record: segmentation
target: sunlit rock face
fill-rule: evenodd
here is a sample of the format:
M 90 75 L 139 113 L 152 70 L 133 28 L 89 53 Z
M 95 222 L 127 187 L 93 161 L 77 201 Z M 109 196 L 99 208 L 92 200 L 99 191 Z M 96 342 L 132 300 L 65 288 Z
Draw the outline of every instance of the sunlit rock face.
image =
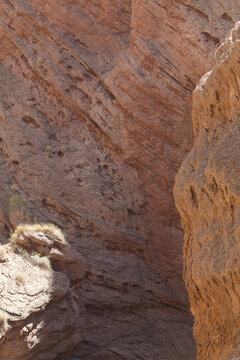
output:
M 25 225 L 19 229 L 10 243 L 0 247 L 0 342 L 0 356 L 2 360 L 16 360 L 20 359 L 33 360 L 55 359 L 59 357 L 63 359 L 69 359 L 66 354 L 84 339 L 87 326 L 84 305 L 75 292 L 78 287 L 85 273 L 85 266 L 84 261 L 81 257 L 59 234 L 59 230 L 42 226 L 32 226 Z
M 193 149 L 183 164 L 176 178 L 175 193 L 176 203 L 182 218 L 182 222 L 185 233 L 184 258 L 184 271 L 185 281 L 189 294 L 191 305 L 191 309 L 195 319 L 194 330 L 198 351 L 198 359 L 208 360 L 238 359 L 240 356 L 239 337 L 240 321 L 239 317 L 240 301 L 240 278 L 239 274 L 240 266 L 239 256 L 240 246 L 240 179 L 239 175 L 240 163 L 240 92 L 239 88 L 240 80 L 240 23 L 237 23 L 225 42 L 217 51 L 215 68 L 203 77 L 194 91 L 193 104 L 193 122 L 195 133 L 195 139 Z
M 240 15 L 239 1 L 220 0 L 200 1 L 87 0 L 2 0 L 0 4 L 0 31 L 1 41 L 0 64 L 0 219 L 3 238 L 7 238 L 8 232 L 20 222 L 54 222 L 64 229 L 70 242 L 86 259 L 87 272 L 77 292 L 85 304 L 88 326 L 85 340 L 80 344 L 75 356 L 89 360 L 124 359 L 191 359 L 195 357 L 195 344 L 191 334 L 192 320 L 188 310 L 187 297 L 182 279 L 182 253 L 183 235 L 172 195 L 173 182 L 177 170 L 192 146 L 191 103 L 192 91 L 200 78 L 212 65 L 214 51 Z

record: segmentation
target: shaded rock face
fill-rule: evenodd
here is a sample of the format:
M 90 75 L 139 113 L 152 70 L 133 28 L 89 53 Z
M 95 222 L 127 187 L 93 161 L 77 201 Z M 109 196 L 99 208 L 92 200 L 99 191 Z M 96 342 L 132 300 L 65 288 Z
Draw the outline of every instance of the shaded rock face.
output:
M 0 251 L 0 294 L 1 320 L 5 319 L 5 328 L 0 324 L 0 359 L 16 360 L 21 359 L 32 360 L 55 359 L 60 355 L 62 359 L 69 359 L 66 353 L 83 340 L 86 330 L 85 310 L 82 302 L 75 291 L 84 275 L 84 262 L 73 248 L 50 232 L 40 231 L 30 231 L 26 228 L 19 234 L 14 242 L 1 246 Z M 70 262 L 71 266 L 83 270 L 72 280 L 73 271 L 64 266 Z
M 201 1 L 92 0 L 51 0 L 3 0 L 0 4 L 0 29 L 1 43 L 0 66 L 0 165 L 0 216 L 3 235 L 20 222 L 54 222 L 64 229 L 71 243 L 87 261 L 87 272 L 78 292 L 86 305 L 88 325 L 85 341 L 80 345 L 76 355 L 85 359 L 192 359 L 195 355 L 195 347 L 191 332 L 192 321 L 188 311 L 187 299 L 182 279 L 182 232 L 172 196 L 172 190 L 175 173 L 192 145 L 192 129 L 190 123 L 191 93 L 202 74 L 211 68 L 214 51 L 240 14 L 240 5 L 237 1 L 221 0 Z
M 240 23 L 237 23 L 225 42 L 217 51 L 216 66 L 204 76 L 194 91 L 193 104 L 193 122 L 195 133 L 195 139 L 193 149 L 183 164 L 176 178 L 175 195 L 177 206 L 182 218 L 182 222 L 185 233 L 184 258 L 184 271 L 185 281 L 189 294 L 192 312 L 194 316 L 194 330 L 198 351 L 198 360 L 205 360 L 240 359 L 240 345 L 239 330 L 240 326 L 239 309 L 240 301 L 239 294 L 240 290 L 239 273 L 239 244 L 240 209 L 239 204 L 240 194 L 239 171 L 240 107 L 239 102 L 240 92 L 239 88 L 240 78 Z

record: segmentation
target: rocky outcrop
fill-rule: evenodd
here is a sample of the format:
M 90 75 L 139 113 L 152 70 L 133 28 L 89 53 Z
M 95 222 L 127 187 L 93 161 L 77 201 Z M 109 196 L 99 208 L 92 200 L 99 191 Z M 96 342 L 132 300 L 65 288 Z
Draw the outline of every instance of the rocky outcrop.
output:
M 193 149 L 183 164 L 176 178 L 175 195 L 177 206 L 182 218 L 182 222 L 185 233 L 184 258 L 184 271 L 185 281 L 189 294 L 192 312 L 194 316 L 194 330 L 198 351 L 198 360 L 207 360 L 240 359 L 240 345 L 239 330 L 240 326 L 239 307 L 240 303 L 239 250 L 240 192 L 239 171 L 240 163 L 239 159 L 240 137 L 240 107 L 239 103 L 240 93 L 240 23 L 237 23 L 225 42 L 217 51 L 215 67 L 203 77 L 194 91 L 193 102 L 193 122 L 195 134 L 195 139 Z
M 69 356 L 65 357 L 64 354 L 69 351 L 83 340 L 86 333 L 85 309 L 81 300 L 75 292 L 79 286 L 85 272 L 85 265 L 81 255 L 68 244 L 59 230 L 51 225 L 39 225 L 31 226 L 25 225 L 17 228 L 10 243 L 0 247 L 0 332 L 0 356 L 2 360 L 30 360 L 55 359 L 59 356 L 63 359 L 69 360 Z
M 172 195 L 173 182 L 176 172 L 192 145 L 192 130 L 190 122 L 191 104 L 191 93 L 202 74 L 211 68 L 214 51 L 240 15 L 240 3 L 234 0 L 170 0 L 164 1 L 154 0 L 54 0 L 1 0 L 0 5 L 0 28 L 1 44 L 0 67 L 0 215 L 2 238 L 20 222 L 54 222 L 67 234 L 70 243 L 85 257 L 87 265 L 86 274 L 77 293 L 85 303 L 88 326 L 85 338 L 75 355 L 86 360 L 137 359 L 192 359 L 195 355 L 195 347 L 191 332 L 192 320 L 188 310 L 188 303 L 182 279 L 182 231 Z

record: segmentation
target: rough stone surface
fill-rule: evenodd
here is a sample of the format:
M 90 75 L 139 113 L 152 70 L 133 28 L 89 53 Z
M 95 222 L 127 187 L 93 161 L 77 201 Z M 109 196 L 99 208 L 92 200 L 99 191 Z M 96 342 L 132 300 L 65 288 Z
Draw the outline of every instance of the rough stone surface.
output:
M 88 326 L 85 341 L 80 345 L 76 356 L 87 360 L 136 359 L 194 359 L 195 347 L 191 332 L 191 320 L 182 278 L 182 231 L 172 195 L 172 190 L 175 174 L 192 145 L 192 131 L 190 123 L 191 93 L 199 79 L 212 65 L 214 51 L 240 14 L 240 3 L 235 0 L 117 0 L 113 1 L 103 0 L 1 0 L 0 5 L 0 34 L 1 42 L 0 65 L 0 217 L 3 236 L 20 221 L 57 223 L 65 232 L 70 242 L 86 259 L 87 271 L 79 292 L 86 306 Z
M 235 360 L 240 358 L 240 339 L 239 335 L 240 321 L 240 285 L 239 276 L 240 264 L 239 259 L 240 231 L 240 184 L 239 179 L 240 163 L 239 159 L 240 139 L 240 60 L 240 22 L 238 22 L 224 44 L 217 51 L 216 64 L 214 68 L 202 78 L 194 92 L 193 101 L 193 122 L 195 133 L 194 147 L 182 166 L 176 178 L 175 193 L 176 203 L 182 218 L 182 222 L 185 233 L 184 258 L 184 271 L 185 281 L 189 294 L 194 320 L 194 332 L 196 340 L 199 360 Z
M 0 306 L 1 310 L 0 317 L 6 317 L 8 327 L 4 330 L 1 326 L 0 333 L 0 360 L 34 360 L 45 360 L 55 359 L 59 356 L 63 359 L 69 360 L 69 356 L 64 355 L 83 340 L 86 332 L 86 321 L 85 310 L 82 302 L 75 292 L 77 282 L 71 282 L 72 271 L 68 272 L 64 264 L 69 262 L 70 258 L 69 253 L 73 254 L 71 261 L 72 266 L 79 267 L 83 269 L 84 265 L 79 258 L 76 258 L 74 249 L 48 234 L 40 231 L 34 232 L 29 237 L 29 231 L 24 231 L 13 243 L 2 245 L 0 249 Z M 57 249 L 61 256 L 61 260 L 51 259 L 51 249 Z M 36 242 L 49 252 L 48 257 L 34 246 Z M 84 275 L 84 270 L 78 277 L 78 288 Z M 43 237 L 50 243 L 46 249 Z M 67 257 L 65 247 L 70 247 Z

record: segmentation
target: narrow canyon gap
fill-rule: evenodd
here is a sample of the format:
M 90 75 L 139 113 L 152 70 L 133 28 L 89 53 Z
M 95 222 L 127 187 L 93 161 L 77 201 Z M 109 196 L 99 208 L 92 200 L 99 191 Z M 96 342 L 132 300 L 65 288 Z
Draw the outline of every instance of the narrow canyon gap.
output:
M 89 1 L 81 0 L 1 0 L 0 7 L 0 216 L 3 243 L 10 232 L 19 222 L 51 222 L 57 224 L 64 232 L 71 245 L 81 253 L 86 262 L 87 270 L 78 292 L 86 310 L 87 326 L 85 339 L 76 350 L 75 355 L 86 360 L 194 359 L 196 355 L 187 296 L 182 278 L 182 256 L 183 234 L 172 194 L 175 175 L 192 146 L 191 103 L 192 91 L 202 75 L 213 66 L 214 52 L 240 15 L 240 3 L 235 0 L 161 0 L 93 0 Z

